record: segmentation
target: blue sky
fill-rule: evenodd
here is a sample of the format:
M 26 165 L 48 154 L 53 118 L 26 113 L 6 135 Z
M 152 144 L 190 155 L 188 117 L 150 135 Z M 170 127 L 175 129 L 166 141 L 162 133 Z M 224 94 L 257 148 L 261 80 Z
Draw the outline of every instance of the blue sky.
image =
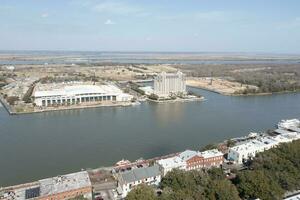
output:
M 48 0 L 1 0 L 0 9 L 0 50 L 73 50 L 126 51 L 198 51 L 219 52 L 259 52 L 282 53 L 300 53 L 300 0 L 294 0 L 184 0 Z

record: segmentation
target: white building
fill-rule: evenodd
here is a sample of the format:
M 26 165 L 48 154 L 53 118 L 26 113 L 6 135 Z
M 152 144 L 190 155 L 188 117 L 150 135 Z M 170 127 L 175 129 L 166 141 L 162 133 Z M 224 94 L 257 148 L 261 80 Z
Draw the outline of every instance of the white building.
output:
M 272 148 L 278 145 L 279 143 L 278 141 L 271 137 L 259 137 L 261 138 L 254 139 L 237 145 L 231 148 L 229 148 L 228 159 L 233 161 L 239 164 L 241 164 L 245 161 L 254 158 L 256 154 Z
M 161 179 L 161 173 L 158 165 L 154 165 L 154 166 L 143 168 L 138 168 L 118 174 L 117 179 L 118 177 L 118 186 L 117 190 L 120 195 L 121 193 L 122 198 L 125 198 L 130 191 L 135 187 L 141 184 L 153 185 L 157 185 L 160 183 Z
M 166 174 L 174 169 L 186 170 L 186 163 L 183 159 L 178 156 L 174 156 L 174 157 L 158 160 L 157 163 L 160 167 L 160 169 L 162 173 L 163 176 L 167 175 Z
M 178 155 L 170 158 L 158 160 L 157 163 L 158 163 L 163 174 L 164 177 L 166 174 L 174 169 L 178 169 L 187 171 L 192 170 L 198 170 L 203 168 L 218 167 L 223 164 L 224 159 L 223 158 L 223 153 L 219 151 L 216 149 L 211 149 L 213 150 L 208 150 L 203 152 L 188 150 L 186 150 Z
M 132 100 L 133 96 L 122 92 L 123 91 L 113 85 L 97 85 L 78 83 L 73 83 L 69 84 L 63 84 L 37 85 L 33 93 L 34 103 L 38 106 L 47 106 L 64 105 L 68 105 L 86 103 L 91 103 L 110 102 L 108 101 L 115 102 L 124 102 Z
M 154 94 L 158 95 L 159 96 L 168 96 L 174 94 L 182 94 L 186 93 L 186 85 L 185 81 L 186 81 L 185 75 L 181 72 L 174 73 L 170 73 L 162 72 L 154 78 Z

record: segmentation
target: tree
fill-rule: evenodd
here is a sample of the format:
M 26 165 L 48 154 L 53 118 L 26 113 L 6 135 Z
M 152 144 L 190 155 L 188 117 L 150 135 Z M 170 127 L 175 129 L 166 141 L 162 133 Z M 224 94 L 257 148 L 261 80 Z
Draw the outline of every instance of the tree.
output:
M 236 143 L 236 142 L 230 139 L 228 141 L 227 139 L 226 146 L 229 147 L 233 147 Z
M 143 184 L 139 185 L 127 194 L 126 200 L 156 200 L 156 197 L 153 188 L 149 186 Z
M 229 200 L 238 200 L 239 198 L 238 192 L 236 188 L 230 181 L 226 179 L 221 169 L 214 168 L 207 171 L 191 171 L 187 172 L 179 170 L 174 170 L 168 173 L 163 179 L 161 185 L 163 189 L 163 194 L 161 199 L 182 200 L 205 200 L 222 200 L 220 199 Z
M 19 97 L 15 96 L 8 96 L 6 99 L 7 102 L 11 105 L 15 105 L 15 102 L 19 100 Z
M 250 170 L 246 171 L 245 171 L 238 174 L 236 182 L 238 190 L 240 194 L 240 196 L 247 199 L 252 198 L 258 198 L 266 200 L 271 200 L 282 199 L 282 196 L 284 192 L 278 183 L 275 181 L 266 176 L 266 174 L 261 170 L 248 171 Z
M 150 94 L 152 95 L 149 95 L 149 99 L 156 100 L 160 99 L 159 98 L 158 95 L 154 94 Z
M 238 200 L 240 199 L 239 194 L 236 187 L 229 181 L 225 179 L 221 179 L 223 180 L 215 180 L 211 181 L 210 188 L 207 192 L 209 194 L 205 195 L 210 199 L 223 200 Z
M 215 144 L 209 144 L 205 146 L 200 149 L 200 151 L 204 151 L 214 149 L 218 148 L 217 147 L 217 145 Z

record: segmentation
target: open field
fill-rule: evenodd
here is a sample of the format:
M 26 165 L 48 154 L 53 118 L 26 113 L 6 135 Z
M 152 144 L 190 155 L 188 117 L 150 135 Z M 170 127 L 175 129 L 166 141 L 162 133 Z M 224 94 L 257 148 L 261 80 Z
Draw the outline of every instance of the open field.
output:
M 208 90 L 212 91 L 225 95 L 235 95 L 243 93 L 243 91 L 247 89 L 248 88 L 253 88 L 254 90 L 259 89 L 255 86 L 251 85 L 247 85 L 243 84 L 233 81 L 229 81 L 225 79 L 219 78 L 215 78 L 205 77 L 203 78 L 188 78 L 186 82 L 187 85 L 190 86 Z
M 223 94 L 233 94 L 233 93 L 241 95 L 256 94 L 267 94 L 281 92 L 295 92 L 300 90 L 300 64 L 225 64 L 216 64 L 214 65 L 192 65 L 178 66 L 178 68 L 188 75 L 193 80 L 188 80 L 187 84 L 198 87 L 222 93 Z M 214 80 L 212 85 L 209 85 L 210 81 L 208 77 L 213 77 Z

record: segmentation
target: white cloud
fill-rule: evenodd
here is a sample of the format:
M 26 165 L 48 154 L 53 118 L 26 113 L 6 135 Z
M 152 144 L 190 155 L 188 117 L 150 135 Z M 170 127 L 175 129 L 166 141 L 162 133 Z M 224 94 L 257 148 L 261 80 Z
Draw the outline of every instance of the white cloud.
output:
M 109 19 L 107 19 L 104 24 L 107 25 L 112 25 L 117 24 L 115 22 Z
M 42 14 L 41 15 L 42 18 L 46 18 L 50 15 L 48 13 L 44 13 Z
M 145 41 L 146 40 L 147 41 L 151 41 L 153 39 L 150 37 L 146 37 Z
M 133 14 L 138 14 L 142 13 L 142 10 L 139 8 L 135 6 L 130 5 L 119 2 L 106 1 L 101 3 L 94 5 L 92 9 L 95 11 L 103 13 L 110 13 L 114 14 L 125 15 L 135 13 Z

